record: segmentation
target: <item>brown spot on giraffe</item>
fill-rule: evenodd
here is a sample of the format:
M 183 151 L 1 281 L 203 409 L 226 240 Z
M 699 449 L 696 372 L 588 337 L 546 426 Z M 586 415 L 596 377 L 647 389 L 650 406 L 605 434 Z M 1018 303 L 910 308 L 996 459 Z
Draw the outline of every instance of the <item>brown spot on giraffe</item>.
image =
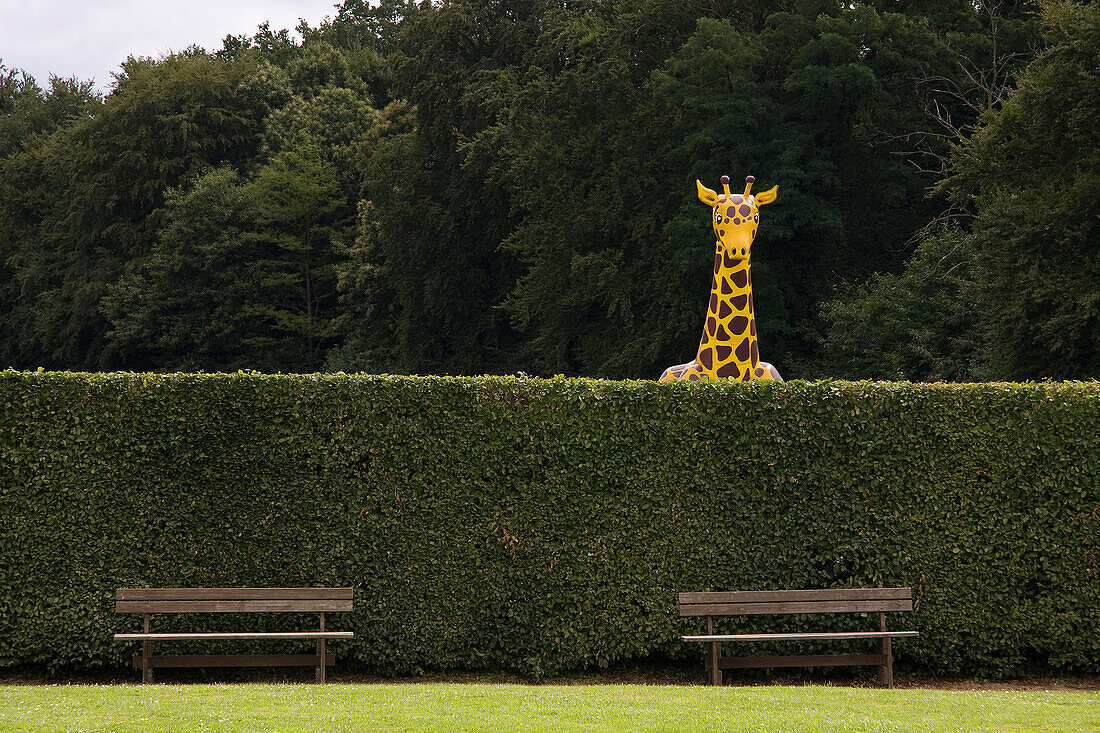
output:
M 715 333 L 716 323 L 716 319 L 712 316 L 707 318 L 706 325 L 706 330 L 709 335 L 713 337 Z
M 708 348 L 700 351 L 699 362 L 706 369 L 711 369 L 713 364 L 713 355 L 714 353 L 712 348 Z
M 757 367 L 754 372 L 755 376 L 760 377 L 764 376 L 765 372 L 763 368 Z
M 735 349 L 735 357 L 741 362 L 748 360 L 750 350 L 749 345 L 750 339 L 746 337 Z
M 737 364 L 733 362 L 724 365 L 717 370 L 717 376 L 723 378 L 736 376 L 737 378 L 741 378 L 741 372 Z
M 736 194 L 730 197 L 730 201 L 735 204 L 741 204 L 744 200 L 741 194 Z
M 736 335 L 743 334 L 748 326 L 749 319 L 745 316 L 737 316 L 730 321 L 730 330 Z
M 724 295 L 732 294 L 732 289 L 727 279 L 723 278 L 721 289 L 721 293 Z M 738 297 L 744 297 L 743 295 Z
M 719 308 L 718 315 L 719 318 L 725 318 L 730 315 L 733 311 L 729 305 L 726 301 L 722 301 Z
M 753 341 L 751 347 L 751 355 L 750 360 L 752 365 L 755 366 L 759 363 L 758 349 L 758 345 L 756 341 Z
M 750 324 L 750 333 L 752 336 L 756 336 L 756 330 L 755 321 L 754 318 Z
M 710 297 L 709 308 L 709 312 L 713 313 L 716 311 L 717 303 L 717 293 L 712 292 Z
M 692 372 L 692 373 L 688 375 L 687 379 L 689 380 L 687 381 L 697 381 L 699 378 L 699 374 L 696 372 Z
M 744 288 L 748 280 L 746 270 L 740 270 L 731 274 L 730 278 L 733 284 L 738 288 Z M 750 305 L 751 303 L 751 294 L 750 296 Z
M 717 331 L 717 338 L 722 341 L 729 341 L 731 338 L 730 334 L 726 331 L 723 325 L 719 324 Z
M 729 357 L 733 350 L 729 345 L 717 345 L 715 348 L 717 357 L 720 362 L 726 361 Z
M 743 217 L 747 217 L 751 212 L 751 207 L 747 204 L 743 203 L 738 207 L 738 211 Z
M 732 258 L 728 252 L 724 252 L 724 263 L 725 267 L 730 268 L 734 267 L 738 262 Z
M 744 309 L 747 302 L 748 298 L 747 294 L 742 294 L 731 299 L 730 303 L 731 302 L 734 308 L 740 311 Z

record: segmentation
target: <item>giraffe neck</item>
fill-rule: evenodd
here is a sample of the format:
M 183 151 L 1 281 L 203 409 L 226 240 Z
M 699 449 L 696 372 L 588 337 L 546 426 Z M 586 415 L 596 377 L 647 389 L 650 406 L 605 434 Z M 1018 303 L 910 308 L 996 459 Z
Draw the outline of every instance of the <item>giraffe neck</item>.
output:
M 719 252 L 716 256 L 708 313 L 696 360 L 710 377 L 749 380 L 759 361 L 754 316 L 750 264 L 749 258 L 735 261 Z

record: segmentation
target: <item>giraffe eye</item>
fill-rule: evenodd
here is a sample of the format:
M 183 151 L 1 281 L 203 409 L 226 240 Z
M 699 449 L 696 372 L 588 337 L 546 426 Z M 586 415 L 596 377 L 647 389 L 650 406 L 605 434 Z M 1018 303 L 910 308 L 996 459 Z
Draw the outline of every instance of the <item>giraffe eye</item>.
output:
M 721 213 L 716 214 L 716 222 L 717 224 L 721 224 L 723 217 Z
M 759 221 L 759 214 L 757 213 L 758 214 L 754 214 L 754 221 L 757 222 Z

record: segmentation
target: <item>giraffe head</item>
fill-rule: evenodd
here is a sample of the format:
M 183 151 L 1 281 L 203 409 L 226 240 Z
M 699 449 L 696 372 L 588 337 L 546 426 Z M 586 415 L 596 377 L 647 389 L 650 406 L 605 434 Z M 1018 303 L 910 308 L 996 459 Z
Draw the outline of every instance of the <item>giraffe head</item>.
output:
M 698 198 L 713 208 L 711 221 L 716 237 L 716 246 L 719 254 L 723 254 L 730 260 L 740 260 L 749 258 L 752 243 L 756 235 L 759 222 L 759 207 L 775 201 L 777 194 L 777 186 L 755 196 L 750 194 L 751 188 L 755 180 L 751 175 L 746 178 L 746 185 L 743 194 L 730 194 L 728 175 L 720 178 L 724 190 L 724 194 L 719 194 L 705 186 L 697 180 Z

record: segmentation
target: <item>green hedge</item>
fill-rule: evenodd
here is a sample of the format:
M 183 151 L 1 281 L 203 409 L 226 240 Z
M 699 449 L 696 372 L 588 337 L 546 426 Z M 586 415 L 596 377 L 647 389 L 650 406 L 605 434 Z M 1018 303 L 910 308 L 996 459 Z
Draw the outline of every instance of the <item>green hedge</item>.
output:
M 890 383 L 659 383 L 515 378 L 5 373 L 0 379 L 0 665 L 31 664 L 55 670 L 122 669 L 133 647 L 113 642 L 112 633 L 137 627 L 137 618 L 113 613 L 113 592 L 120 586 L 236 586 L 355 585 L 356 612 L 333 617 L 330 628 L 355 630 L 355 641 L 334 643 L 340 666 L 403 674 L 428 669 L 506 669 L 537 676 L 632 659 L 700 656 L 703 649 L 677 641 L 699 622 L 677 618 L 677 590 L 912 585 L 919 609 L 890 621 L 921 630 L 921 638 L 896 643 L 900 672 L 1001 676 L 1100 669 L 1100 386 L 1095 383 L 962 385 Z M 806 627 L 823 622 L 796 616 L 776 623 L 754 618 L 725 628 Z M 240 617 L 178 622 L 229 628 L 242 624 Z M 870 621 L 842 617 L 823 621 L 835 629 Z M 252 618 L 273 628 L 300 620 Z

